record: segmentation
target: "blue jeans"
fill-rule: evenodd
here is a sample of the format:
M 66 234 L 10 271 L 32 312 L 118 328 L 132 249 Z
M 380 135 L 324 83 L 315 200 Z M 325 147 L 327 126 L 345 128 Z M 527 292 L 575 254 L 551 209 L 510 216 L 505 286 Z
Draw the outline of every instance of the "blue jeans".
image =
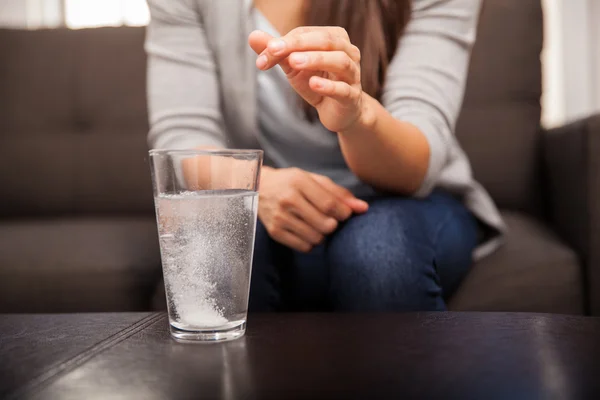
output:
M 349 219 L 321 245 L 304 255 L 277 243 L 269 237 L 264 226 L 259 222 L 257 229 L 249 305 L 251 311 L 413 311 L 446 310 L 445 300 L 455 289 L 472 264 L 472 252 L 478 241 L 478 226 L 475 218 L 458 199 L 447 193 L 439 190 L 424 199 L 401 197 L 380 197 L 369 199 L 370 207 L 367 213 Z

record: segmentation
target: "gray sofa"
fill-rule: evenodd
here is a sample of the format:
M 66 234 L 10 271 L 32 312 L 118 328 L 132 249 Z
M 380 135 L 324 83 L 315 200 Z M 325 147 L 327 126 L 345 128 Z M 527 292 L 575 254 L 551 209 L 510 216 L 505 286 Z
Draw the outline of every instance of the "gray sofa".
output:
M 145 139 L 146 131 L 144 31 L 140 28 L 103 28 L 73 31 L 63 29 L 34 31 L 0 30 L 0 161 L 0 312 L 132 311 L 150 309 L 161 275 Z M 538 0 L 486 0 L 477 44 L 474 51 L 464 107 L 456 132 L 471 159 L 476 176 L 501 207 L 511 232 L 503 249 L 476 264 L 448 305 L 454 310 L 527 311 L 580 314 L 587 311 L 600 315 L 600 159 L 591 155 L 600 153 L 600 115 L 546 133 L 540 126 L 542 11 Z

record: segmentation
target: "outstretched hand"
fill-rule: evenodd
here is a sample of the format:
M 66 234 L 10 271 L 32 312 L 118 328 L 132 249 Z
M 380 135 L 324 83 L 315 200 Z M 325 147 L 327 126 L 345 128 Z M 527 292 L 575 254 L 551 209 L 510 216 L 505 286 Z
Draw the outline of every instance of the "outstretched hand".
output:
M 249 37 L 249 44 L 258 55 L 256 66 L 262 70 L 268 70 L 278 65 L 283 69 L 292 88 L 307 102 L 317 110 L 321 122 L 328 130 L 338 133 L 350 130 L 361 121 L 365 99 L 361 85 L 360 50 L 351 43 L 348 35 L 344 29 L 336 27 L 299 27 L 280 38 L 275 38 L 262 31 L 253 31 Z M 259 216 L 270 236 L 280 243 L 299 251 L 307 252 L 320 243 L 337 228 L 338 224 L 346 220 L 353 214 L 361 214 L 367 211 L 368 204 L 358 199 L 347 190 L 336 184 L 327 177 L 295 169 L 272 170 L 266 167 L 262 172 L 259 208 Z
M 346 31 L 339 27 L 299 27 L 280 38 L 275 38 L 262 31 L 253 31 L 249 37 L 249 44 L 258 55 L 256 66 L 262 70 L 267 70 L 277 65 L 281 66 L 288 79 L 290 84 L 301 97 L 317 110 L 321 122 L 328 130 L 339 133 L 349 130 L 361 119 L 363 108 L 363 93 L 361 84 L 360 55 L 359 49 L 351 43 Z

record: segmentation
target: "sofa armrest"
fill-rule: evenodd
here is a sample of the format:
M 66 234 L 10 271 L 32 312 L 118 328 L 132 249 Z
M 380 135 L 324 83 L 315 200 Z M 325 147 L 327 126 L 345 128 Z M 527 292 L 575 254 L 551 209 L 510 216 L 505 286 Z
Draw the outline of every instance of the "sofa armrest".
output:
M 547 180 L 549 216 L 556 230 L 566 242 L 576 249 L 581 256 L 585 266 L 585 280 L 587 284 L 587 297 L 589 301 L 589 311 L 595 315 L 600 315 L 600 115 L 595 115 L 562 127 L 550 130 L 543 135 L 544 165 Z

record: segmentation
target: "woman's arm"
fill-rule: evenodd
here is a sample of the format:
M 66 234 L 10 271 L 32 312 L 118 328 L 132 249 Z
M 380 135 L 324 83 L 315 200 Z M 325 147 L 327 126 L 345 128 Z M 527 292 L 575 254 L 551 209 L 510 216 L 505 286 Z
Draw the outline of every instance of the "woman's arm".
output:
M 481 0 L 414 0 L 413 17 L 389 67 L 382 98 L 383 106 L 372 99 L 365 100 L 366 118 L 362 118 L 352 131 L 339 133 L 339 138 L 347 163 L 359 177 L 375 186 L 394 191 L 425 196 L 432 190 L 448 158 L 449 143 L 455 141 L 454 129 L 462 104 L 471 49 L 475 40 L 476 30 L 481 4 Z
M 363 181 L 381 190 L 403 194 L 413 194 L 422 186 L 430 163 L 430 144 L 420 129 L 413 125 L 395 118 L 377 101 L 363 92 L 363 111 L 355 123 L 345 131 L 338 133 L 339 143 L 346 162 L 351 170 Z
M 148 27 L 145 47 L 148 55 L 148 102 L 151 130 L 148 137 L 150 148 L 183 148 L 208 147 L 227 148 L 223 120 L 220 108 L 220 96 L 217 72 L 213 54 L 207 41 L 201 9 L 204 3 L 192 0 L 148 0 L 151 16 L 151 21 Z
M 443 168 L 451 156 L 450 151 L 454 140 L 454 126 L 461 107 L 471 47 L 474 41 L 481 0 L 414 0 L 413 17 L 389 67 L 381 103 L 362 92 L 360 80 L 360 51 L 350 43 L 347 32 L 340 28 L 330 27 L 300 27 L 279 39 L 266 37 L 264 32 L 251 33 L 250 40 L 258 54 L 257 67 L 264 70 L 280 64 L 286 74 L 291 85 L 307 102 L 315 107 L 324 126 L 338 135 L 343 154 L 348 165 L 363 181 L 384 190 L 404 194 L 427 195 L 435 185 Z M 257 45 L 264 42 L 267 49 L 263 50 Z

